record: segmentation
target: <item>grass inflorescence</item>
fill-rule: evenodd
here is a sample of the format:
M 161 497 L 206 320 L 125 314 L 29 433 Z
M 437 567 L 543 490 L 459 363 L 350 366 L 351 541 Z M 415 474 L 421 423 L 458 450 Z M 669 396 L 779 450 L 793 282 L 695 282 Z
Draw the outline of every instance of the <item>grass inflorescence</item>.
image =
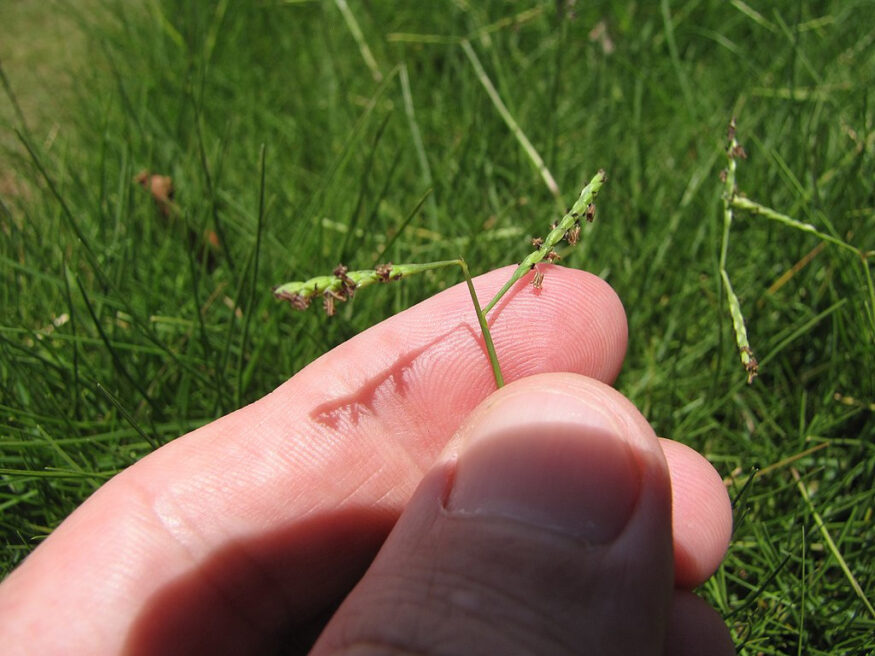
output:
M 595 216 L 595 199 L 606 179 L 606 173 L 601 169 L 583 190 L 578 199 L 558 223 L 554 223 L 546 237 L 531 240 L 535 250 L 522 261 L 509 279 L 483 309 L 480 305 L 466 263 L 461 259 L 422 263 L 400 264 L 384 263 L 376 265 L 373 269 L 350 271 L 344 264 L 338 264 L 330 275 L 317 276 L 304 281 L 292 281 L 273 287 L 273 293 L 279 300 L 287 301 L 296 310 L 306 310 L 314 298 L 322 297 L 325 313 L 329 316 L 334 316 L 336 303 L 350 300 L 358 289 L 377 283 L 387 283 L 428 271 L 450 267 L 459 266 L 464 274 L 477 318 L 481 328 L 497 387 L 503 387 L 503 377 L 485 316 L 510 289 L 514 284 L 546 258 L 552 263 L 560 258 L 553 248 L 562 240 L 566 240 L 572 247 L 580 241 L 581 221 L 592 222 Z M 531 283 L 536 287 L 541 287 L 544 277 L 542 272 L 536 272 Z

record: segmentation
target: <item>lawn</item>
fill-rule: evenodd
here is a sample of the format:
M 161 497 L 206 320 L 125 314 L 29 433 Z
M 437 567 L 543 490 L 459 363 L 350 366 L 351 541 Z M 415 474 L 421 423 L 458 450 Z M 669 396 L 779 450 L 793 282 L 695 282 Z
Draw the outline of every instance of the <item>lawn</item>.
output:
M 460 280 L 455 271 L 432 272 L 360 294 L 329 318 L 314 308 L 298 314 L 270 294 L 277 283 L 329 272 L 340 262 L 364 270 L 383 260 L 420 262 L 465 257 L 474 274 L 522 259 L 600 168 L 608 172 L 595 219 L 561 263 L 600 274 L 617 290 L 629 314 L 630 350 L 618 384 L 660 432 L 704 452 L 725 478 L 736 511 L 733 541 L 725 564 L 700 591 L 725 617 L 741 654 L 863 654 L 874 646 L 875 314 L 872 272 L 875 226 L 875 25 L 871 3 L 853 0 L 815 3 L 703 0 L 650 2 L 349 2 L 290 0 L 125 3 L 110 1 L 67 4 L 22 3 L 0 50 L 6 88 L 0 110 L 0 567 L 7 573 L 103 481 L 165 442 L 266 394 L 317 356 L 378 321 Z M 760 205 L 726 212 L 728 125 L 735 116 L 740 149 L 732 160 L 739 197 Z M 742 315 L 759 374 L 750 382 L 736 344 Z M 140 172 L 172 178 L 171 198 L 134 182 Z

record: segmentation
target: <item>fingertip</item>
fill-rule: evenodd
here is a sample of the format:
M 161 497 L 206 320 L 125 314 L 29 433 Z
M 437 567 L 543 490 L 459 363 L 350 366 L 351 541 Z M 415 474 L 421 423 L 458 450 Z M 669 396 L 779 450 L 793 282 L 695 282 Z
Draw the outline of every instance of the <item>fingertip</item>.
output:
M 688 446 L 672 440 L 661 438 L 660 442 L 668 464 L 672 485 L 672 517 L 675 557 L 675 578 L 677 587 L 690 589 L 700 585 L 716 571 L 725 555 L 730 541 L 732 526 L 732 509 L 728 493 L 718 473 L 711 463 L 700 454 Z
M 540 289 L 533 288 L 528 277 L 524 277 L 511 293 L 513 320 L 504 321 L 505 308 L 500 304 L 490 319 L 496 330 L 496 348 L 508 361 L 506 380 L 512 380 L 542 372 L 564 371 L 580 373 L 605 383 L 612 383 L 619 374 L 627 350 L 628 328 L 624 306 L 616 291 L 603 279 L 590 272 L 553 265 L 541 265 L 544 280 Z M 542 333 L 555 346 L 551 349 L 543 349 Z

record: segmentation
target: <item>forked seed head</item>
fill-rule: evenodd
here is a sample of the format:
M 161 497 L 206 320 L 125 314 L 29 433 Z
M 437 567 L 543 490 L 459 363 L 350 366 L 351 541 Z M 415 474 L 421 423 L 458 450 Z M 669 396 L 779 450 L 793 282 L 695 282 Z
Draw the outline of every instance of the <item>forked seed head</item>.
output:
M 561 257 L 555 250 L 551 250 L 546 256 L 546 257 L 551 263 L 559 260 Z
M 539 248 L 543 245 L 544 241 L 542 237 L 537 237 L 532 239 L 531 244 L 534 248 Z
M 541 289 L 543 284 L 544 277 L 544 273 L 539 270 L 535 270 L 535 272 L 532 281 L 532 286 L 536 289 Z

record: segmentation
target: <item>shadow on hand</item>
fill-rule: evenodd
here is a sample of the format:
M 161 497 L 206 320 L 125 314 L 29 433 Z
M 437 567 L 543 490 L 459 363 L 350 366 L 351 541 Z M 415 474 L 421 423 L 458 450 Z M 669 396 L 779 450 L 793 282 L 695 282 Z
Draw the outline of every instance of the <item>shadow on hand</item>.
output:
M 270 533 L 232 541 L 223 546 L 203 562 L 162 588 L 147 602 L 134 622 L 123 652 L 129 656 L 192 654 L 306 653 L 337 606 L 362 576 L 398 518 L 390 510 L 371 507 L 336 511 L 305 519 Z

